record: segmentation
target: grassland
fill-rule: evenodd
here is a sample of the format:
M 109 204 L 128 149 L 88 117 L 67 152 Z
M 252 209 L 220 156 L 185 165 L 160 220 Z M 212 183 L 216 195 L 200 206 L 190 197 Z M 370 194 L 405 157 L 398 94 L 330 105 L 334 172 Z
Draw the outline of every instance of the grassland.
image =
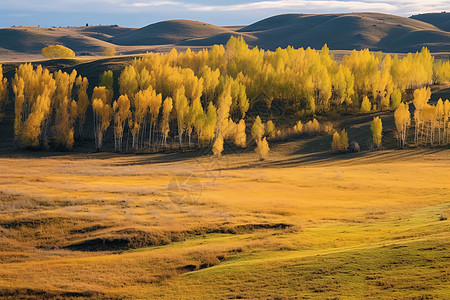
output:
M 238 298 L 289 299 L 447 299 L 450 291 L 450 220 L 450 150 L 436 148 L 431 150 L 389 150 L 342 155 L 324 151 L 310 155 L 299 151 L 305 141 L 295 140 L 272 145 L 269 159 L 260 163 L 253 152 L 229 153 L 218 159 L 196 152 L 145 155 L 73 154 L 39 157 L 33 153 L 3 155 L 0 161 L 0 298 L 94 298 L 153 299 L 159 297 L 170 299 Z

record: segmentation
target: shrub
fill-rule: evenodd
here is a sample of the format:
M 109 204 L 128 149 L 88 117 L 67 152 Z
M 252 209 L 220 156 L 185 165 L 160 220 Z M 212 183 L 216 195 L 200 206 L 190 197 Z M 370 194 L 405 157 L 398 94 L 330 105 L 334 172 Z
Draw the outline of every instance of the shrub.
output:
M 296 125 L 294 125 L 293 129 L 295 133 L 301 133 L 303 128 L 303 124 L 302 124 L 301 120 L 299 120 Z
M 115 56 L 117 52 L 115 48 L 113 47 L 107 47 L 107 49 L 106 47 L 102 53 L 103 56 Z
M 314 134 L 319 133 L 321 129 L 320 127 L 320 123 L 314 118 L 311 122 L 311 120 L 304 124 L 303 129 L 303 133 L 310 134 Z
M 337 151 L 344 152 L 348 150 L 348 137 L 347 133 L 344 128 L 341 132 L 342 133 L 338 133 L 337 130 L 333 135 L 332 146 L 331 144 L 333 152 L 334 151 Z
M 270 151 L 268 143 L 265 137 L 261 140 L 257 141 L 257 146 L 255 149 L 255 151 L 258 155 L 260 160 L 264 160 L 266 159 L 269 152 Z
M 42 49 L 42 55 L 45 57 L 54 59 L 55 58 L 73 58 L 76 56 L 75 55 L 74 51 L 69 48 L 66 47 L 61 45 L 52 45 Z
M 352 141 L 350 144 L 348 149 L 350 153 L 356 153 L 360 152 L 360 147 L 359 143 L 355 142 L 357 141 Z

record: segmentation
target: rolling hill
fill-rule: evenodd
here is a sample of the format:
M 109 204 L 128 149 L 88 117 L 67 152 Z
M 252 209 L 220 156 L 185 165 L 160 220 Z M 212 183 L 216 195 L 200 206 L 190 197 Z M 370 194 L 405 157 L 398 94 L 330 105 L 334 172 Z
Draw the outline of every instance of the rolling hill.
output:
M 450 13 L 443 12 L 441 13 L 432 13 L 422 14 L 411 16 L 412 19 L 418 20 L 429 23 L 444 31 L 450 32 Z
M 413 19 L 390 15 L 374 13 L 350 13 L 348 14 L 334 14 L 312 15 L 296 14 L 280 15 L 269 18 L 240 29 L 239 32 L 246 33 L 252 33 L 257 39 L 258 46 L 268 49 L 287 46 L 320 48 L 326 43 L 333 49 L 348 50 L 366 48 L 376 51 L 380 50 L 386 52 L 407 52 L 420 50 L 424 46 L 429 47 L 433 52 L 450 50 L 450 33 L 441 30 L 431 24 Z
M 232 30 L 202 22 L 185 20 L 170 20 L 149 25 L 142 28 L 126 32 L 111 39 L 112 42 L 119 45 L 151 45 L 174 44 L 178 44 L 193 39 L 206 38 L 220 34 L 227 33 L 234 33 Z
M 233 35 L 242 35 L 249 45 L 271 50 L 285 46 L 321 48 L 326 42 L 332 50 L 347 50 L 367 48 L 374 51 L 393 52 L 415 52 L 426 46 L 433 52 L 448 52 L 450 48 L 450 14 L 446 13 L 417 15 L 410 18 L 378 13 L 346 13 L 342 14 L 293 14 L 277 15 L 246 26 L 217 26 L 202 22 L 185 20 L 172 20 L 155 23 L 138 29 L 113 25 L 54 28 L 34 27 L 14 27 L 0 29 L 0 61 L 7 61 L 13 58 L 20 59 L 41 58 L 40 52 L 43 47 L 52 44 L 62 44 L 74 50 L 76 54 L 85 56 L 100 55 L 106 47 L 115 47 L 119 53 L 126 54 L 144 53 L 148 51 L 167 51 L 174 47 L 184 49 L 188 47 L 196 48 L 209 47 L 215 44 L 224 44 Z
M 106 40 L 112 38 L 111 32 L 102 27 L 112 27 L 110 26 L 74 27 L 53 28 L 43 27 L 36 27 L 28 26 L 26 27 L 18 27 L 4 28 L 0 29 L 0 58 L 23 57 L 30 57 L 31 59 L 42 58 L 41 53 L 41 49 L 49 45 L 61 44 L 74 50 L 77 55 L 93 55 L 101 53 L 105 48 L 115 46 Z

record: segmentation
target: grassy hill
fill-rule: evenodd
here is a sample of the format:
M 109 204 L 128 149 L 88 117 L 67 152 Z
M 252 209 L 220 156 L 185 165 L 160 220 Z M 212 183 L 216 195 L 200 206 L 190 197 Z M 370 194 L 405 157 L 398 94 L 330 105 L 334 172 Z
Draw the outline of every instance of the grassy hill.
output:
M 333 14 L 315 15 L 293 14 L 275 16 L 250 25 L 239 30 L 239 32 L 252 33 L 257 39 L 256 44 L 263 48 L 274 49 L 280 46 L 285 47 L 289 45 L 296 47 L 306 47 L 321 48 L 326 42 L 331 49 L 337 49 L 348 50 L 366 48 L 376 51 L 380 50 L 386 52 L 411 52 L 419 50 L 425 45 L 433 51 L 445 51 L 449 49 L 450 43 L 450 33 L 444 32 L 432 25 L 427 23 L 407 18 L 384 14 L 374 13 L 350 13 L 348 14 Z
M 100 55 L 106 47 L 115 47 L 120 54 L 136 54 L 148 51 L 169 51 L 173 46 L 184 50 L 187 46 L 196 49 L 217 44 L 225 44 L 232 35 L 243 35 L 249 45 L 271 50 L 285 46 L 321 48 L 326 42 L 333 50 L 349 50 L 365 48 L 376 51 L 391 52 L 414 52 L 426 46 L 433 52 L 447 52 L 450 48 L 450 32 L 448 32 L 449 21 L 448 14 L 429 14 L 414 16 L 409 18 L 377 13 L 348 13 L 344 14 L 319 14 L 315 15 L 299 14 L 290 14 L 274 16 L 247 26 L 217 26 L 202 22 L 185 20 L 172 20 L 160 22 L 137 29 L 113 25 L 54 28 L 34 27 L 14 27 L 0 29 L 0 61 L 35 60 L 41 58 L 40 52 L 43 47 L 53 44 L 62 44 L 74 50 L 77 55 L 92 56 Z
M 419 20 L 431 24 L 444 31 L 450 32 L 450 13 L 442 12 L 440 13 L 431 13 L 415 15 L 410 17 L 411 18 L 417 20 Z
M 232 30 L 202 22 L 185 20 L 171 20 L 169 21 L 164 21 L 149 25 L 145 27 L 121 34 L 111 40 L 113 42 L 119 45 L 150 45 L 173 44 L 177 44 L 192 39 L 204 38 L 214 36 L 219 34 L 233 32 Z
M 81 30 L 85 28 L 53 28 L 31 27 L 15 27 L 13 28 L 8 28 L 0 29 L 0 47 L 6 50 L 20 53 L 33 54 L 40 54 L 43 47 L 54 44 L 62 44 L 72 49 L 78 54 L 91 54 L 101 52 L 106 47 L 112 46 L 113 45 L 99 38 L 98 39 L 99 32 L 94 30 L 95 36 L 91 30 L 87 33 Z

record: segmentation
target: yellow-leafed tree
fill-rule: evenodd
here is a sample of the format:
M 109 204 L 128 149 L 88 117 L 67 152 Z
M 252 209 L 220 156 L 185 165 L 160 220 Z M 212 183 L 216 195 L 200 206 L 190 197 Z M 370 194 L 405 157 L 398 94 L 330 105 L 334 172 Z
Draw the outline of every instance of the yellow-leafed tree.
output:
M 107 104 L 111 104 L 114 96 L 113 89 L 114 83 L 113 72 L 110 70 L 106 71 L 104 71 L 102 75 L 100 77 L 100 81 L 99 86 L 102 86 L 107 88 L 108 92 Z
M 114 129 L 115 151 L 120 153 L 122 150 L 124 128 L 128 120 L 131 116 L 130 105 L 131 107 L 130 101 L 127 95 L 122 95 L 113 103 L 114 121 Z
M 409 110 L 408 104 L 404 103 L 400 103 L 399 107 L 396 110 L 394 114 L 395 122 L 397 133 L 397 138 L 399 143 L 399 147 L 402 148 L 406 145 L 407 130 L 411 122 L 411 118 Z
M 208 144 L 214 139 L 216 130 L 217 122 L 217 110 L 215 106 L 214 106 L 212 102 L 209 102 L 206 113 L 206 117 L 201 130 L 200 137 L 200 142 L 204 144 L 204 145 Z
M 7 94 L 8 96 L 7 89 L 8 83 L 6 78 L 3 77 L 3 71 L 1 63 L 0 65 L 0 121 L 3 119 L 4 115 L 4 109 L 8 99 Z
M 333 135 L 332 145 L 332 150 L 342 152 L 346 152 L 348 149 L 349 144 L 348 143 L 348 137 L 347 133 L 344 128 L 340 133 L 336 131 Z
M 236 131 L 234 137 L 234 141 L 237 146 L 244 148 L 246 147 L 246 127 L 244 119 L 241 119 L 235 128 Z
M 224 140 L 222 136 L 223 135 L 219 135 L 216 139 L 213 145 L 212 150 L 214 155 L 218 157 L 220 157 L 223 151 L 223 146 Z
M 74 69 L 70 74 L 59 71 L 54 74 L 56 85 L 56 91 L 54 99 L 51 104 L 54 112 L 54 123 L 51 129 L 53 143 L 57 149 L 71 149 L 74 142 L 74 126 L 78 113 L 78 109 L 76 101 L 72 99 L 72 91 L 77 77 L 77 73 Z
M 431 91 L 429 87 L 422 87 L 424 88 L 414 90 L 413 95 L 413 103 L 415 107 L 414 116 L 415 137 L 415 141 L 416 147 L 419 143 L 419 139 L 421 138 L 420 134 L 424 132 L 424 122 L 423 109 L 427 104 L 431 96 Z
M 371 110 L 371 103 L 368 97 L 366 96 L 365 95 L 361 103 L 361 112 L 366 113 L 370 112 Z
M 273 138 L 276 136 L 276 128 L 272 120 L 268 120 L 265 126 L 265 130 L 267 133 L 268 137 Z
M 252 138 L 256 141 L 260 141 L 264 135 L 265 133 L 265 128 L 263 123 L 262 122 L 260 117 L 258 116 L 257 116 L 251 128 L 251 132 Z
M 170 114 L 173 108 L 173 102 L 172 98 L 168 97 L 164 100 L 162 107 L 163 106 L 162 118 L 161 123 L 161 131 L 163 139 L 163 146 L 166 147 L 167 139 L 170 130 L 169 123 L 170 119 Z
M 370 127 L 372 134 L 372 139 L 375 146 L 379 148 L 381 146 L 382 138 L 382 122 L 380 118 L 378 117 L 374 117 L 373 121 L 371 123 Z
M 106 131 L 110 125 L 111 121 L 112 111 L 111 107 L 107 104 L 105 100 L 97 98 L 93 98 L 92 105 L 94 117 L 94 130 L 95 144 L 97 151 L 101 150 L 103 142 L 103 136 Z
M 180 150 L 182 147 L 182 137 L 184 132 L 186 128 L 186 115 L 188 114 L 189 110 L 189 106 L 188 101 L 185 94 L 185 90 L 184 86 L 181 86 L 181 87 L 177 89 L 174 98 L 174 106 L 177 119 L 178 131 L 179 144 Z
M 27 64 L 22 64 L 16 69 L 16 73 L 12 82 L 12 85 L 15 98 L 15 118 L 14 129 L 15 139 L 22 147 L 38 147 L 47 145 L 47 138 L 51 122 L 51 115 L 52 101 L 56 91 L 56 82 L 52 74 L 46 69 L 39 65 L 35 68 L 29 63 Z
M 86 113 L 89 103 L 89 98 L 87 93 L 88 83 L 89 85 L 88 80 L 86 77 L 78 76 L 76 83 L 78 90 L 78 103 L 77 101 L 78 109 L 78 135 L 82 138 L 82 134 L 84 125 L 86 118 Z

